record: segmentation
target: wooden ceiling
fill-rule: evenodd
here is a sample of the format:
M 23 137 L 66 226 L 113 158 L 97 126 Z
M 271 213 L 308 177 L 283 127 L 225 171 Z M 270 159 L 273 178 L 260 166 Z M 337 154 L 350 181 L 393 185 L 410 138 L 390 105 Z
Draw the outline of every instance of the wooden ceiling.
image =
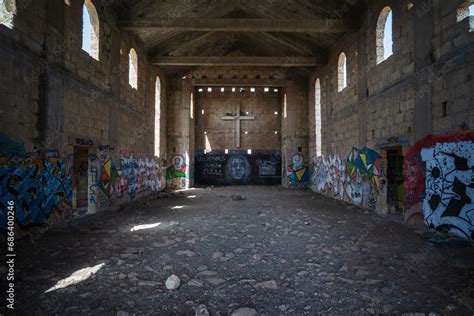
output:
M 158 66 L 208 66 L 217 65 L 278 66 L 315 66 L 327 63 L 327 52 L 343 34 L 358 29 L 361 16 L 365 9 L 366 0 L 147 0 L 114 0 L 113 7 L 117 13 L 119 26 L 122 30 L 130 32 L 142 41 L 147 48 L 151 59 Z

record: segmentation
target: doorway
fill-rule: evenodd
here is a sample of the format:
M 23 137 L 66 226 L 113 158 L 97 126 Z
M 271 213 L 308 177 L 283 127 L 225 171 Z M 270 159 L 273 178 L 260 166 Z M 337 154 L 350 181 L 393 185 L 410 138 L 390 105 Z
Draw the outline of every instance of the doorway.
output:
M 403 172 L 403 162 L 404 160 L 402 147 L 400 146 L 387 149 L 387 204 L 389 212 L 398 214 L 402 214 L 404 205 L 403 203 L 404 199 Z
M 89 149 L 86 147 L 74 147 L 74 170 L 75 192 L 75 207 L 78 211 L 83 209 L 87 212 L 88 202 L 88 181 L 89 159 Z

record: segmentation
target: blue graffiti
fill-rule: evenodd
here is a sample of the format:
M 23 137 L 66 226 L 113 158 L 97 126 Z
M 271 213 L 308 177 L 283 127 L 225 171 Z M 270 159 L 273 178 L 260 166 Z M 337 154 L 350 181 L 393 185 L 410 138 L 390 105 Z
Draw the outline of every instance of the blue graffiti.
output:
M 5 167 L 0 169 L 0 203 L 5 211 L 8 201 L 12 201 L 15 203 L 16 221 L 21 228 L 39 225 L 47 225 L 50 217 L 55 209 L 61 212 L 65 212 L 68 208 L 72 207 L 73 188 L 72 184 L 73 180 L 67 169 L 67 163 L 62 160 L 52 162 L 48 160 L 42 161 L 44 162 L 24 167 Z M 6 212 L 0 212 L 0 228 L 6 228 Z

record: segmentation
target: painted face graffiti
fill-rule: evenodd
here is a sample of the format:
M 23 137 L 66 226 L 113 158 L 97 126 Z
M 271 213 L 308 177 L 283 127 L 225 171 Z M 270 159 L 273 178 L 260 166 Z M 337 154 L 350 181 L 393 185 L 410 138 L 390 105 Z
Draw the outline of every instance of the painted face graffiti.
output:
M 228 183 L 239 183 L 243 184 L 247 183 L 250 179 L 251 170 L 249 162 L 245 156 L 241 155 L 236 155 L 230 157 L 227 162 L 226 171 L 226 175 Z
M 236 156 L 238 157 L 232 157 L 229 162 L 231 166 L 231 175 L 233 179 L 237 180 L 241 180 L 245 177 L 246 169 L 247 166 L 245 161 L 242 157 Z

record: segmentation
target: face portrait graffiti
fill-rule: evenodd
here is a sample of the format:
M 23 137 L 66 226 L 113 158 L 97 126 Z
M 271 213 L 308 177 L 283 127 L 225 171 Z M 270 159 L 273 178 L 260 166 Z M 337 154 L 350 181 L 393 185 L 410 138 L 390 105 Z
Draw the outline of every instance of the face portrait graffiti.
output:
M 303 165 L 303 160 L 304 162 L 303 156 L 300 154 L 295 154 L 292 158 L 293 167 L 296 169 L 301 169 Z
M 180 171 L 182 166 L 183 166 L 184 162 L 184 158 L 182 156 L 178 155 L 173 157 L 172 161 L 174 168 L 175 171 Z
M 230 157 L 227 162 L 226 169 L 226 178 L 228 183 L 235 184 L 245 184 L 249 182 L 250 178 L 251 169 L 250 164 L 248 160 L 245 156 L 241 155 L 236 155 Z

